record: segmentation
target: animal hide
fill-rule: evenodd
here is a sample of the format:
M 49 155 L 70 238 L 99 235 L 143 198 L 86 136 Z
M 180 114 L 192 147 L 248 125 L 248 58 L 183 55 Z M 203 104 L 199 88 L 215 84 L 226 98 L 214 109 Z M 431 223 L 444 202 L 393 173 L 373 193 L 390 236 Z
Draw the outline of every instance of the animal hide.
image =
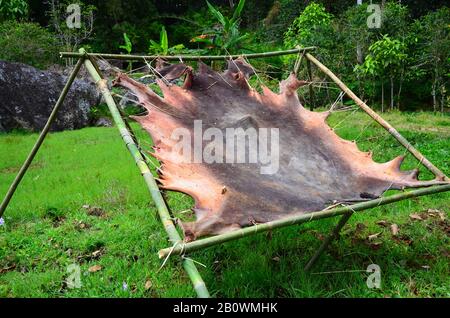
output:
M 242 60 L 228 61 L 228 69 L 221 74 L 200 63 L 197 72 L 185 64 L 166 65 L 158 71 L 162 77 L 157 81 L 164 97 L 159 96 L 146 86 L 120 73 L 114 83 L 132 91 L 147 110 L 149 114 L 133 118 L 152 136 L 155 146 L 152 155 L 161 161 L 161 175 L 159 180 L 163 188 L 188 194 L 194 198 L 196 221 L 182 224 L 186 242 L 202 236 L 219 234 L 250 225 L 279 219 L 295 214 L 321 210 L 336 202 L 352 202 L 379 197 L 385 190 L 425 186 L 441 183 L 437 180 L 417 181 L 418 170 L 401 172 L 402 156 L 385 163 L 373 162 L 371 152 L 361 152 L 354 142 L 345 140 L 336 135 L 326 122 L 328 112 L 312 112 L 301 106 L 296 90 L 307 82 L 299 81 L 293 73 L 280 84 L 280 93 L 275 93 L 264 86 L 262 95 L 249 86 L 247 80 L 253 73 L 253 68 Z M 259 157 L 256 163 L 249 160 L 252 155 L 249 149 L 245 160 L 227 157 L 226 150 L 237 150 L 237 142 L 233 147 L 226 131 L 231 128 L 256 132 L 266 138 L 258 139 L 258 150 L 252 154 L 261 155 L 259 151 L 266 146 L 268 154 L 277 156 L 277 166 L 272 173 L 267 173 L 268 164 Z M 180 133 L 174 137 L 174 131 L 183 132 L 182 136 L 190 135 L 189 148 L 191 153 L 187 154 L 180 150 Z M 214 149 L 214 155 L 224 159 L 209 163 L 201 159 L 202 149 L 205 153 Z M 184 77 L 183 87 L 168 82 Z M 200 157 L 194 153 L 200 147 Z

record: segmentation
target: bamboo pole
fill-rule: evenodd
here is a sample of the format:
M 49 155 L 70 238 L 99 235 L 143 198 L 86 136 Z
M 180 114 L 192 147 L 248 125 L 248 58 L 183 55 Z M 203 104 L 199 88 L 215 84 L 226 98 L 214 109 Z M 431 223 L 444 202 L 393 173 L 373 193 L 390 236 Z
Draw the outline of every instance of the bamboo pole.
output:
M 282 219 L 252 226 L 227 233 L 187 243 L 180 242 L 175 246 L 171 248 L 166 248 L 159 251 L 159 257 L 163 258 L 174 255 L 179 255 L 191 252 L 215 245 L 274 229 L 321 219 L 368 209 L 411 198 L 443 192 L 450 191 L 450 184 L 447 184 L 439 186 L 431 187 L 397 194 L 365 202 L 358 203 L 353 205 L 305 214 L 299 214 Z
M 297 77 L 304 57 L 306 52 L 304 51 L 298 53 L 297 59 L 294 65 L 294 73 Z
M 24 162 L 15 178 L 9 188 L 0 206 L 0 217 L 2 216 L 14 194 L 23 177 L 31 164 L 42 144 L 50 129 L 52 124 L 56 118 L 57 114 L 65 99 L 69 91 L 71 86 L 77 75 L 82 65 L 85 57 L 81 54 L 77 63 L 71 73 L 56 103 L 45 125 L 32 149 Z
M 306 55 L 307 59 L 313 63 L 322 71 L 332 79 L 352 100 L 371 117 L 394 137 L 401 144 L 418 160 L 441 181 L 450 181 L 450 179 L 441 171 L 435 166 L 419 151 L 410 144 L 397 130 L 379 115 L 374 111 L 365 103 L 353 92 L 333 73 L 324 65 L 311 55 L 312 54 L 307 53 Z
M 108 88 L 106 79 L 102 79 L 91 59 L 86 59 L 84 63 L 87 70 L 94 80 L 98 88 L 102 94 L 112 115 L 114 121 L 119 131 L 121 136 L 138 167 L 146 183 L 153 200 L 157 208 L 161 220 L 170 240 L 174 242 L 182 240 L 172 221 L 166 204 L 160 192 L 157 184 L 149 168 L 127 128 L 125 123 L 121 116 L 114 100 Z M 203 280 L 194 263 L 191 259 L 183 259 L 183 266 L 190 278 L 199 297 L 204 298 L 209 297 L 209 293 Z M 80 49 L 81 54 L 84 54 L 84 50 Z
M 310 103 L 310 107 L 309 107 L 312 112 L 315 107 L 315 99 L 313 87 L 313 80 L 311 63 L 308 59 L 306 62 L 307 66 L 307 71 L 309 79 L 309 87 Z
M 353 213 L 354 212 L 350 212 L 343 215 L 336 226 L 333 230 L 331 234 L 324 240 L 319 248 L 314 254 L 305 266 L 304 270 L 308 272 L 311 268 L 316 262 L 320 256 L 332 241 L 332 240 L 337 238 L 339 234 L 340 231 L 343 227 L 348 221 Z
M 135 61 L 153 60 L 157 58 L 163 58 L 167 60 L 174 61 L 186 61 L 209 60 L 222 60 L 226 59 L 244 57 L 248 59 L 257 58 L 262 58 L 285 55 L 294 54 L 301 52 L 311 51 L 315 49 L 315 47 L 306 47 L 304 48 L 297 48 L 288 50 L 267 52 L 259 53 L 228 55 L 206 56 L 181 55 L 173 56 L 165 56 L 153 55 L 149 56 L 139 55 L 114 54 L 92 53 L 87 53 L 88 58 L 89 57 L 120 60 Z M 79 57 L 83 56 L 82 53 L 70 52 L 60 52 L 60 56 L 63 58 L 70 58 Z

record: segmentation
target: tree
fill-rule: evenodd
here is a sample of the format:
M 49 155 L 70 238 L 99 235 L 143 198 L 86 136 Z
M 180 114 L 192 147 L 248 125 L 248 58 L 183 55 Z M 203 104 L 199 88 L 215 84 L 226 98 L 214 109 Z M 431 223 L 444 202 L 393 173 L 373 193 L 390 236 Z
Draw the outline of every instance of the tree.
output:
M 85 4 L 79 1 L 79 2 L 73 5 L 72 0 L 50 0 L 50 10 L 48 13 L 51 20 L 51 26 L 57 34 L 58 38 L 67 52 L 75 52 L 85 40 L 89 39 L 93 31 L 94 23 L 94 12 L 96 9 L 94 6 Z M 73 64 L 73 59 L 67 59 L 69 65 Z M 73 16 L 73 20 L 71 20 L 71 16 Z
M 333 33 L 332 24 L 333 15 L 327 12 L 322 4 L 311 2 L 304 10 L 293 22 L 284 35 L 284 45 L 291 48 L 298 45 L 305 46 L 316 45 L 320 47 L 325 48 L 329 46 L 329 38 L 325 35 Z
M 415 21 L 413 27 L 411 43 L 413 41 L 414 57 L 415 63 L 413 68 L 424 70 L 431 80 L 431 93 L 433 100 L 433 110 L 436 111 L 439 109 L 443 112 L 446 101 L 446 94 L 449 77 L 448 75 L 450 67 L 449 59 L 450 51 L 450 28 L 449 24 L 450 8 L 444 7 L 439 10 L 430 13 Z
M 394 110 L 394 83 L 396 79 L 399 80 L 398 91 L 400 95 L 402 84 L 402 73 L 404 73 L 405 63 L 404 63 L 408 56 L 406 53 L 406 46 L 404 42 L 396 39 L 392 39 L 385 34 L 382 39 L 375 42 L 369 48 L 369 53 L 364 62 L 360 67 L 356 67 L 356 69 L 362 71 L 363 73 L 381 78 L 382 84 L 382 111 L 384 107 L 384 80 L 387 76 L 390 81 L 390 108 Z

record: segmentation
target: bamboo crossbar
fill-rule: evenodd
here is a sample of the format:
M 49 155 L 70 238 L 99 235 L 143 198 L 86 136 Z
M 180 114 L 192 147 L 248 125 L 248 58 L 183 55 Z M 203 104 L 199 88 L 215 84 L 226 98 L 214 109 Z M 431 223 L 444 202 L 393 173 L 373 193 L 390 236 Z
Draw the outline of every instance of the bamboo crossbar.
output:
M 279 228 L 288 226 L 340 215 L 352 212 L 361 211 L 399 201 L 411 198 L 432 194 L 443 192 L 450 191 L 450 184 L 443 185 L 415 190 L 389 196 L 369 201 L 338 208 L 304 214 L 296 215 L 282 219 L 252 226 L 244 228 L 227 233 L 187 243 L 180 242 L 172 247 L 167 248 L 160 250 L 158 254 L 161 259 L 173 255 L 181 255 L 185 253 L 189 253 L 229 241 Z
M 293 54 L 297 54 L 301 52 L 313 51 L 317 47 L 305 47 L 303 48 L 298 48 L 286 50 L 258 53 L 228 55 L 203 56 L 183 55 L 170 56 L 150 55 L 141 55 L 119 54 L 90 53 L 60 52 L 61 58 L 73 58 L 85 56 L 90 57 L 107 59 L 131 61 L 146 61 L 153 60 L 157 58 L 162 58 L 169 61 L 187 61 L 210 60 L 224 60 L 242 57 L 249 59 L 258 58 L 263 58 L 286 55 Z

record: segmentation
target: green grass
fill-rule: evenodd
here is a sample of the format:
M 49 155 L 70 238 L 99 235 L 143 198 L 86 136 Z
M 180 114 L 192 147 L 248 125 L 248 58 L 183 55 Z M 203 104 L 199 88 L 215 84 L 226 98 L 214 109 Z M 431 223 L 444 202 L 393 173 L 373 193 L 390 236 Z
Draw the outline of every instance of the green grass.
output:
M 137 168 L 114 128 L 87 128 L 82 130 L 57 133 L 49 135 L 5 213 L 5 226 L 0 227 L 0 297 L 195 297 L 194 292 L 178 258 L 170 259 L 162 269 L 156 251 L 170 245 L 158 220 L 156 211 Z M 429 214 L 428 209 L 439 210 L 448 219 L 450 194 L 439 194 L 401 202 L 356 214 L 344 228 L 340 240 L 332 243 L 309 274 L 305 273 L 302 268 L 338 219 L 331 219 L 282 229 L 231 242 L 192 254 L 193 259 L 205 265 L 198 267 L 213 296 L 222 297 L 450 297 L 449 264 L 449 222 L 440 218 L 438 212 Z M 449 174 L 450 141 L 449 116 L 420 113 L 411 114 L 389 113 L 384 116 L 445 173 Z M 374 149 L 374 160 L 385 161 L 405 152 L 400 146 L 364 114 L 347 112 L 333 115 L 329 121 L 339 134 L 348 139 L 357 139 L 361 150 Z M 36 134 L 13 133 L 0 136 L 0 198 L 5 193 L 36 138 Z M 186 196 L 175 193 L 166 193 L 174 217 L 183 217 L 193 201 Z M 366 267 L 373 263 L 380 265 L 382 284 L 380 289 L 368 289 Z M 67 268 L 71 264 L 80 264 L 82 288 L 69 289 L 64 281 L 68 275 Z M 398 237 L 393 237 L 389 228 L 376 223 L 381 220 L 397 224 L 399 228 Z M 408 155 L 404 168 L 417 167 L 417 162 Z M 142 143 L 150 139 L 135 126 Z M 424 220 L 411 220 L 410 213 L 422 214 Z M 94 265 L 101 265 L 101 270 L 92 273 L 87 270 Z M 374 241 L 368 241 L 368 235 L 380 233 Z M 86 209 L 83 205 L 98 206 L 101 210 Z M 422 169 L 424 179 L 432 176 Z M 151 288 L 144 287 L 150 280 Z M 123 282 L 129 287 L 124 290 Z

